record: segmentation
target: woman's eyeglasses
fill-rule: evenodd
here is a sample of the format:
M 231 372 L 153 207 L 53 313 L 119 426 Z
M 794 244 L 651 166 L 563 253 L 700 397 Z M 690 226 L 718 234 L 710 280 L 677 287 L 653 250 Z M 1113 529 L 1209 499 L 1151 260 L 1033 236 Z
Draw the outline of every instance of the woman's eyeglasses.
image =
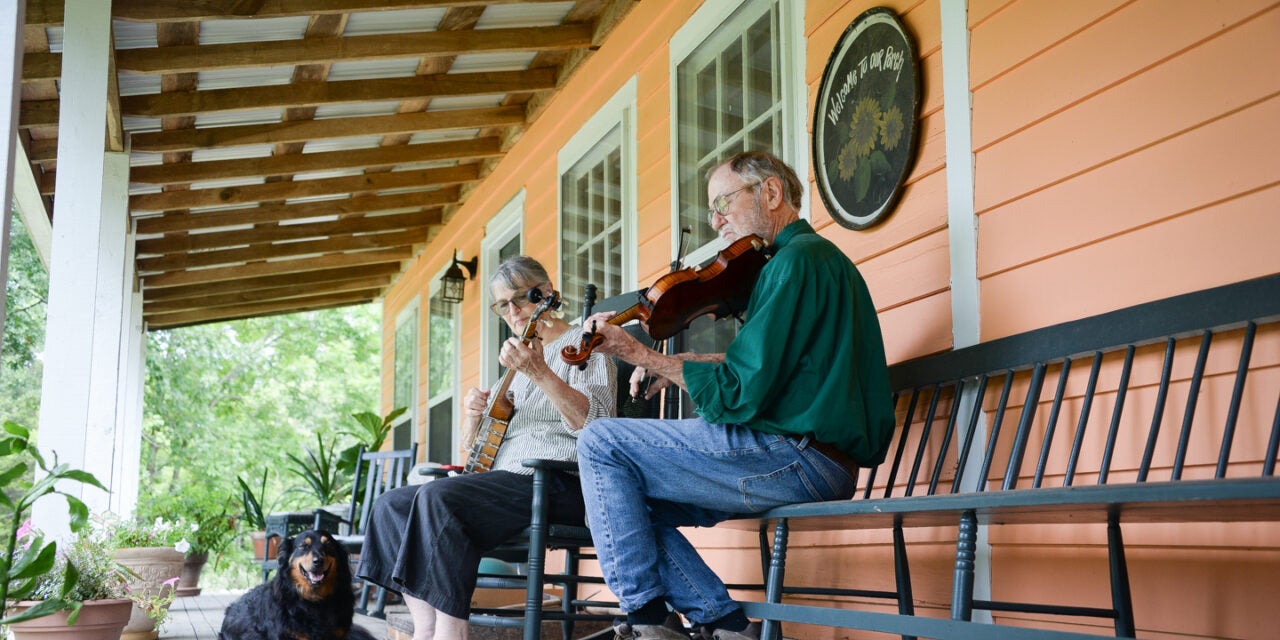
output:
M 542 299 L 542 294 L 538 286 L 527 289 L 523 294 L 504 300 L 498 300 L 493 303 L 489 307 L 493 313 L 499 316 L 505 316 L 512 312 L 513 308 L 526 308 L 538 302 Z

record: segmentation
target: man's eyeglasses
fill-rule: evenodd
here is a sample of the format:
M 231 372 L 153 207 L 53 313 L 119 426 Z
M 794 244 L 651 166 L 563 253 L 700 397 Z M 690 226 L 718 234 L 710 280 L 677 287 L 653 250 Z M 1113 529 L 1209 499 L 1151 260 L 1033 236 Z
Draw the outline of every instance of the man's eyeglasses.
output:
M 707 212 L 709 223 L 713 224 L 716 216 L 724 217 L 728 207 L 732 201 L 732 197 L 742 191 L 760 186 L 761 182 L 750 183 L 731 191 L 723 193 L 717 196 L 712 200 L 711 207 Z
M 530 306 L 541 300 L 542 296 L 538 286 L 534 286 L 524 291 L 521 295 L 515 296 L 509 299 L 495 301 L 490 306 L 491 311 L 499 316 L 505 316 L 512 312 L 513 308 L 525 308 Z M 529 294 L 534 291 L 538 291 L 536 297 Z

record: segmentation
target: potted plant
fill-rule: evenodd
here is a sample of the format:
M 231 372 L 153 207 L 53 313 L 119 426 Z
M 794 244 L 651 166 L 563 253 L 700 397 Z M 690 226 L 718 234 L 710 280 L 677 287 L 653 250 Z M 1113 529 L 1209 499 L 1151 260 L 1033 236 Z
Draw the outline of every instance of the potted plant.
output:
M 237 481 L 240 487 L 240 494 L 242 507 L 241 522 L 250 534 L 253 547 L 253 554 L 255 561 L 260 561 L 266 558 L 273 558 L 276 554 L 277 538 L 273 538 L 269 549 L 266 531 L 266 512 L 264 506 L 266 502 L 266 488 L 268 477 L 268 470 L 264 468 L 261 481 L 256 493 L 244 479 L 237 475 Z
M 306 450 L 307 457 L 304 459 L 291 453 L 286 454 L 290 464 L 289 468 L 290 472 L 302 478 L 306 485 L 304 490 L 309 490 L 320 506 L 336 504 L 345 492 L 348 479 L 339 466 L 335 444 L 331 442 L 327 448 L 322 434 L 316 433 L 318 448 Z
M 135 604 L 122 638 L 134 640 L 152 640 L 158 636 L 156 629 L 166 619 L 169 605 L 175 596 L 186 553 L 191 547 L 188 537 L 192 532 L 189 524 L 182 520 L 166 520 L 162 516 L 149 521 L 138 518 L 124 519 L 110 513 L 104 513 L 96 517 L 92 534 L 103 546 L 112 549 L 114 559 L 129 571 L 127 589 Z
M 54 640 L 65 638 L 113 640 L 120 637 L 130 617 L 133 603 L 127 590 L 127 573 L 110 555 L 111 550 L 99 541 L 87 536 L 79 536 L 58 548 L 50 571 L 36 577 L 27 601 L 17 603 L 15 610 L 32 609 L 60 601 L 71 606 L 47 616 L 10 624 L 17 640 L 35 639 Z M 44 536 L 31 529 L 28 522 L 19 542 L 30 546 L 41 545 Z
M 144 522 L 160 519 L 180 524 L 176 528 L 183 531 L 183 538 L 189 545 L 186 554 L 176 597 L 199 595 L 199 578 L 206 563 L 212 556 L 215 566 L 235 535 L 236 517 L 230 513 L 229 503 L 226 492 L 202 485 L 184 487 L 178 494 L 167 493 L 149 499 L 136 510 L 137 518 Z M 182 545 L 181 539 L 177 544 Z
M 67 501 L 72 532 L 83 530 L 88 520 L 88 509 L 82 501 L 58 488 L 58 483 L 77 482 L 107 490 L 93 475 L 58 463 L 56 457 L 50 467 L 37 449 L 30 446 L 30 430 L 7 420 L 0 435 L 0 521 L 7 521 L 0 565 L 0 624 L 9 627 L 20 639 L 28 627 L 46 627 L 56 631 L 71 631 L 73 637 L 89 640 L 111 640 L 119 637 L 131 606 L 130 601 L 106 596 L 119 596 L 121 581 L 112 578 L 112 571 L 99 571 L 102 567 L 95 559 L 108 557 L 91 549 L 75 549 L 69 546 L 59 555 L 57 542 L 48 541 L 25 520 L 25 515 L 38 499 L 53 493 L 62 494 Z M 88 550 L 87 557 L 76 562 L 74 553 Z M 32 462 L 42 473 L 34 480 Z M 113 600 L 112 604 L 97 605 L 99 600 Z

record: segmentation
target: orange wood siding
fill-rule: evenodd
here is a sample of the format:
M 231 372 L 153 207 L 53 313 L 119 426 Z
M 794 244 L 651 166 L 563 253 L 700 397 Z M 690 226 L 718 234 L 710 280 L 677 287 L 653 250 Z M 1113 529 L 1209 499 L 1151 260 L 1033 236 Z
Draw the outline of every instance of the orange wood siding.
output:
M 969 54 L 981 340 L 989 340 L 1184 292 L 1280 272 L 1280 166 L 1274 151 L 1280 144 L 1280 2 L 1266 0 L 968 0 Z M 557 152 L 629 79 L 636 78 L 637 282 L 642 287 L 666 271 L 671 257 L 671 39 L 701 4 L 679 0 L 639 1 L 609 41 L 568 80 L 568 84 L 424 252 L 411 261 L 384 301 L 383 409 L 389 409 L 395 316 L 420 293 L 421 381 L 426 381 L 426 305 L 429 278 L 447 264 L 455 247 L 467 258 L 479 252 L 486 221 L 523 190 L 525 250 L 558 275 Z M 833 223 L 808 178 L 811 222 L 859 265 L 876 301 L 891 363 L 952 348 L 952 317 L 947 150 L 943 87 L 941 0 L 808 0 L 804 5 L 806 121 L 832 48 L 854 18 L 875 5 L 898 11 L 919 48 L 923 92 L 917 158 L 897 208 L 882 225 L 854 232 Z M 1280 527 L 1252 524 L 1126 527 L 1139 635 L 1157 638 L 1269 637 L 1280 624 L 1280 610 L 1269 603 L 1280 590 Z M 989 537 L 993 598 L 1077 596 L 1080 605 L 1106 605 L 1105 533 L 1101 527 L 1018 527 L 992 528 Z M 889 532 L 794 533 L 788 581 L 892 590 L 893 579 Z M 917 610 L 926 615 L 948 615 L 955 530 L 908 530 Z M 730 583 L 760 580 L 754 535 L 703 528 L 688 534 Z M 1256 472 L 1275 399 L 1249 397 L 1233 447 L 1231 474 Z M 471 281 L 459 310 L 461 391 L 477 384 L 485 286 Z M 1235 366 L 1228 340 L 1215 348 L 1199 409 L 1212 427 L 1196 438 L 1218 437 L 1229 392 L 1220 380 Z M 1154 473 L 1167 475 L 1193 357 L 1179 356 Z M 1273 330 L 1259 335 L 1250 379 L 1272 384 L 1280 374 L 1280 336 Z M 1142 349 L 1128 403 L 1149 408 L 1162 349 Z M 790 624 L 787 636 L 818 639 L 885 637 Z M 1106 367 L 1094 419 L 1107 420 L 1118 374 Z M 1096 473 L 1102 429 L 1093 425 L 1087 439 L 1088 463 L 1078 481 Z M 1049 463 L 1050 481 L 1061 482 L 1065 452 L 1054 450 Z M 1145 439 L 1150 424 L 1125 422 L 1122 438 Z M 1002 624 L 1047 624 L 1034 615 L 997 615 Z M 1213 462 L 1200 456 L 1189 462 L 1187 475 L 1204 475 Z M 1137 460 L 1115 460 L 1113 474 L 1133 474 Z M 1071 403 L 1078 401 L 1086 375 L 1069 384 Z M 1042 437 L 1047 409 L 1039 408 L 1034 438 Z M 1107 633 L 1106 621 L 1086 621 L 1081 628 Z M 883 602 L 867 601 L 848 606 L 891 611 Z M 1050 370 L 1045 398 L 1057 380 Z

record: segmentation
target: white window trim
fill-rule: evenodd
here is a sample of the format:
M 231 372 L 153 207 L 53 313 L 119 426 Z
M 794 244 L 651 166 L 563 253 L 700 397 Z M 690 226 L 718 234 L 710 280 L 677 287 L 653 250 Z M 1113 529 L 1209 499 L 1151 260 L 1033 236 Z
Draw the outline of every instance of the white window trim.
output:
M 779 7 L 780 31 L 787 35 L 788 46 L 781 50 L 781 90 L 783 97 L 783 122 L 786 129 L 782 137 L 784 148 L 774 151 L 795 170 L 804 185 L 808 185 L 810 158 L 810 146 L 807 127 L 808 87 L 805 82 L 806 42 L 804 31 L 804 0 L 718 0 L 714 2 L 705 2 L 673 36 L 670 41 L 669 77 L 670 81 L 671 171 L 670 215 L 672 231 L 671 256 L 685 259 L 685 267 L 694 266 L 710 259 L 728 245 L 719 239 L 690 252 L 688 256 L 678 256 L 680 239 L 678 214 L 680 177 L 678 173 L 679 110 L 677 69 L 679 65 L 721 25 L 743 6 L 777 3 Z M 799 215 L 804 219 L 810 219 L 809 198 L 803 198 Z
M 392 345 L 393 355 L 391 363 L 392 373 L 392 396 L 391 400 L 392 410 L 396 409 L 394 395 L 396 386 L 395 371 L 397 339 L 400 329 L 409 319 L 410 314 L 417 311 L 414 344 L 412 348 L 412 359 L 411 370 L 412 374 L 411 389 L 407 414 L 411 420 L 411 424 L 420 430 L 424 428 L 423 422 L 420 418 L 418 397 L 420 380 L 421 351 L 423 316 L 421 312 L 421 299 L 419 295 L 415 295 L 408 303 L 397 312 L 392 339 Z
M 594 115 L 590 117 L 560 150 L 557 159 L 557 260 L 563 261 L 564 246 L 559 246 L 564 232 L 562 180 L 564 175 L 611 130 L 621 124 L 622 253 L 621 278 L 622 283 L 635 283 L 638 276 L 636 268 L 638 236 L 637 193 L 638 189 L 636 132 L 637 128 L 637 79 L 633 75 Z M 563 286 L 563 274 L 557 269 L 560 281 L 556 288 Z
M 481 291 L 483 296 L 489 296 L 488 285 L 499 263 L 499 249 L 514 238 L 520 238 L 522 254 L 524 249 L 522 232 L 526 192 L 522 188 L 487 224 L 481 246 Z M 487 305 L 482 297 L 481 305 L 482 313 L 480 355 L 480 388 L 487 389 L 495 383 L 499 376 L 496 347 L 501 319 L 486 310 Z
M 454 357 L 452 361 L 452 403 L 451 413 L 455 425 L 460 423 L 459 419 L 461 410 L 460 358 Z M 441 279 L 453 262 L 443 265 L 431 279 L 428 294 L 427 315 L 424 323 L 427 328 L 428 341 L 430 336 L 430 301 L 442 287 Z M 460 314 L 455 313 L 455 320 L 451 337 L 453 354 L 459 354 L 461 346 L 460 335 L 461 331 Z M 450 453 L 453 463 L 458 463 L 460 430 L 450 426 Z M 425 449 L 429 449 L 429 432 L 426 418 L 421 423 L 422 440 Z M 424 415 L 430 416 L 430 406 L 434 397 L 428 387 Z M 428 350 L 434 347 L 428 342 Z M 424 460 L 428 451 L 423 451 Z M 430 370 L 428 373 L 428 382 L 430 379 Z M 426 360 L 430 363 L 430 356 Z

